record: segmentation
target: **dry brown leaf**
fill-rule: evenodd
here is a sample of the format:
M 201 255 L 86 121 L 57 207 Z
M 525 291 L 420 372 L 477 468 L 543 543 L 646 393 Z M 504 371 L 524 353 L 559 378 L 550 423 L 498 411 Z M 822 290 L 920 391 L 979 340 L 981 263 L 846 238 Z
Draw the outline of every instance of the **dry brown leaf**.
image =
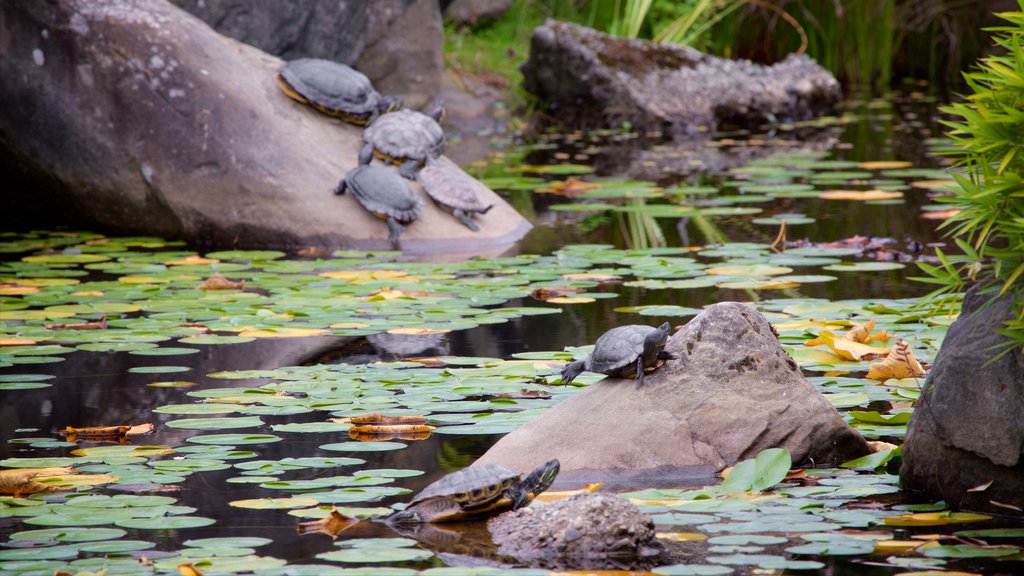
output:
M 92 440 L 97 438 L 108 439 L 123 437 L 129 435 L 139 435 L 151 433 L 153 430 L 153 426 L 150 422 L 145 424 L 129 425 L 87 427 L 77 428 L 69 426 L 59 433 L 70 438 L 71 437 L 77 437 L 84 440 Z
M 841 337 L 837 337 L 833 332 L 826 330 L 822 330 L 817 338 L 804 342 L 804 346 L 815 346 L 823 344 L 828 346 L 837 356 L 846 360 L 859 361 L 872 355 L 880 357 L 886 354 L 888 350 Z
M 589 190 L 600 188 L 602 186 L 583 181 L 571 176 L 565 180 L 558 182 L 554 182 L 545 188 L 539 189 L 538 192 L 544 192 L 567 196 L 575 196 Z
M 543 502 L 552 502 L 562 500 L 576 495 L 595 492 L 603 484 L 599 482 L 597 483 L 590 483 L 579 489 L 566 491 L 545 492 L 540 494 L 535 497 L 535 500 Z
M 197 289 L 202 290 L 228 290 L 239 289 L 244 288 L 245 280 L 237 281 L 232 281 L 221 275 L 212 275 L 205 280 L 204 282 L 197 286 Z
M 92 330 L 107 329 L 108 327 L 106 316 L 104 314 L 99 320 L 90 322 L 78 323 L 68 323 L 46 324 L 45 327 L 51 330 Z
M 871 449 L 873 453 L 888 450 L 896 449 L 898 446 L 894 444 L 888 442 L 880 441 L 867 441 L 867 446 Z
M 568 287 L 541 287 L 530 292 L 530 296 L 535 299 L 542 301 L 548 301 L 557 298 L 578 294 L 584 291 L 582 288 Z
M 299 534 L 319 533 L 323 533 L 335 538 L 342 532 L 353 526 L 359 522 L 358 518 L 347 516 L 338 512 L 336 508 L 332 508 L 331 514 L 322 519 L 297 523 L 297 530 Z
M 351 417 L 347 420 L 354 425 L 375 424 L 384 424 L 388 425 L 401 424 L 425 424 L 425 418 L 421 415 L 403 415 L 395 416 L 385 415 L 378 412 Z
M 348 430 L 351 437 L 352 434 L 359 436 L 368 435 L 391 434 L 402 434 L 429 433 L 436 429 L 434 426 L 423 424 L 394 424 L 390 425 L 362 425 L 354 426 Z
M 35 481 L 35 478 L 46 478 L 74 474 L 74 469 L 67 467 L 51 467 L 49 468 L 27 468 L 7 470 L 0 470 L 0 494 L 18 496 L 43 492 L 68 491 L 73 487 L 61 487 Z
M 904 378 L 917 377 L 925 375 L 925 371 L 913 354 L 908 344 L 901 339 L 890 348 L 887 358 L 882 361 L 870 365 L 866 378 L 882 381 L 892 378 Z
M 356 441 L 365 442 L 380 442 L 394 440 L 403 440 L 410 441 L 425 440 L 431 438 L 432 432 L 410 432 L 404 433 L 396 432 L 376 434 L 359 434 L 350 429 L 349 432 L 349 438 Z

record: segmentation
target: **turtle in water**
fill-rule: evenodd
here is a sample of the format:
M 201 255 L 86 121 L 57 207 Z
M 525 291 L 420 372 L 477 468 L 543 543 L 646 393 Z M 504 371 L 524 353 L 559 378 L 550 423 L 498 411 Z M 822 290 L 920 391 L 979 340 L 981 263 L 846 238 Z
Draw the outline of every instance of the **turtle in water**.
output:
M 418 217 L 423 207 L 423 202 L 414 193 L 403 179 L 392 169 L 380 166 L 357 166 L 346 174 L 334 191 L 338 195 L 344 194 L 349 188 L 357 200 L 369 211 L 386 222 L 389 230 L 389 241 L 395 243 L 404 229 L 403 224 L 408 224 Z
M 402 98 L 382 96 L 374 89 L 370 80 L 363 74 L 344 64 L 322 59 L 304 58 L 286 63 L 279 71 L 278 82 L 285 94 L 299 102 L 310 105 L 321 112 L 341 119 L 349 123 L 362 126 L 372 122 L 383 113 L 400 109 L 402 105 Z
M 494 205 L 483 205 L 479 198 L 481 194 L 485 193 L 489 190 L 478 181 L 467 174 L 456 164 L 442 156 L 428 160 L 418 174 L 417 179 L 429 196 L 443 208 L 451 212 L 460 222 L 473 231 L 478 231 L 479 227 L 472 217 L 474 213 L 486 214 Z
M 540 466 L 525 477 L 501 465 L 492 463 L 479 466 L 471 466 L 445 476 L 428 486 L 414 498 L 404 510 L 391 514 L 386 521 L 393 525 L 469 520 L 487 517 L 509 510 L 515 510 L 526 506 L 538 495 L 551 486 L 559 471 L 559 460 L 553 459 Z
M 410 110 L 401 110 L 381 115 L 363 131 L 364 145 L 359 154 L 359 165 L 369 165 L 375 155 L 390 163 L 400 164 L 401 175 L 411 180 L 415 180 L 420 169 L 428 159 L 438 158 L 445 151 L 447 140 L 444 132 L 439 123 L 444 114 L 444 107 L 439 105 L 429 115 Z
M 584 371 L 601 373 L 614 377 L 637 378 L 637 388 L 642 387 L 645 369 L 655 369 L 661 361 L 676 358 L 663 350 L 669 338 L 670 326 L 667 322 L 656 328 L 645 325 L 629 325 L 613 328 L 599 337 L 591 354 L 585 358 L 566 365 L 563 369 L 561 377 L 564 383 L 569 383 Z

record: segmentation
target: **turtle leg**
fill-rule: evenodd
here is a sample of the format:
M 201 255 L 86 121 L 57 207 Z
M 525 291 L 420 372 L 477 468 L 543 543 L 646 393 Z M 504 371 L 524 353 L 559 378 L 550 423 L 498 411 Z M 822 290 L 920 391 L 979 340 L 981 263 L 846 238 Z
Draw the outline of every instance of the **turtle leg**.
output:
M 665 361 L 679 359 L 676 355 L 664 350 L 663 350 L 658 353 L 657 359 Z
M 362 148 L 359 155 L 358 161 L 360 165 L 368 165 L 372 162 L 374 148 L 373 148 L 372 144 L 366 143 Z
M 585 360 L 578 360 L 567 365 L 562 369 L 561 377 L 563 384 L 569 384 L 580 374 L 584 371 Z
M 637 372 L 637 380 L 636 389 L 642 388 L 644 381 L 644 364 L 642 354 L 637 360 L 636 368 Z
M 389 216 L 386 221 L 386 223 L 390 231 L 388 239 L 392 244 L 396 243 L 399 237 L 405 229 L 393 216 Z
M 348 184 L 346 179 L 343 177 L 339 183 L 333 191 L 334 195 L 344 195 L 346 191 Z
M 473 220 L 468 213 L 463 210 L 459 209 L 452 210 L 455 217 L 457 219 L 468 228 L 474 232 L 479 231 L 479 227 Z
M 408 180 L 416 180 L 420 167 L 420 162 L 417 160 L 411 159 L 402 163 L 399 168 L 399 173 Z

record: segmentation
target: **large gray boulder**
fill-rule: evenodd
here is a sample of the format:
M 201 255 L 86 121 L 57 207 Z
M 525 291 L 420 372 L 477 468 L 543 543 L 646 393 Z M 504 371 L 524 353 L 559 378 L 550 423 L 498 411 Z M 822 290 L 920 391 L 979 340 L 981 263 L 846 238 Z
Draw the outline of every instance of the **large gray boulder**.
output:
M 828 72 L 805 56 L 791 56 L 776 64 L 767 66 L 709 56 L 691 48 L 616 37 L 582 26 L 550 20 L 533 32 L 529 59 L 522 67 L 525 89 L 539 97 L 553 116 L 570 125 L 584 128 L 619 127 L 628 122 L 636 129 L 658 131 L 673 135 L 688 135 L 711 132 L 723 122 L 751 125 L 809 118 L 832 110 L 841 101 L 839 82 Z
M 971 290 L 964 300 L 960 316 L 951 326 L 925 382 L 920 399 L 908 425 L 900 474 L 903 487 L 933 500 L 944 500 L 960 508 L 1013 514 L 1013 509 L 998 504 L 1015 506 L 1018 514 L 1024 507 L 1024 386 L 1024 348 L 1019 347 L 994 361 L 997 352 L 991 348 L 1007 343 L 1008 338 L 994 331 L 1006 321 L 1014 318 L 1012 292 L 986 306 L 993 293 Z
M 109 1 L 55 0 L 48 2 L 0 2 L 0 149 L 0 173 L 16 175 L 29 184 L 21 191 L 4 195 L 2 202 L 9 219 L 41 211 L 50 225 L 62 221 L 123 233 L 153 234 L 204 243 L 256 247 L 388 248 L 386 225 L 360 206 L 351 194 L 335 197 L 331 192 L 343 175 L 356 164 L 362 141 L 360 128 L 327 117 L 284 96 L 275 79 L 283 61 L 219 34 L 199 20 L 164 0 Z M 432 202 L 413 184 L 427 204 L 422 214 L 401 237 L 401 249 L 413 252 L 447 251 L 480 254 L 499 252 L 523 235 L 530 226 L 510 205 L 488 190 L 482 200 L 496 208 L 477 218 L 481 232 L 472 232 Z
M 287 60 L 310 57 L 334 60 L 353 66 L 367 75 L 383 94 L 402 94 L 409 106 L 419 108 L 428 104 L 439 93 L 443 74 L 443 28 L 438 0 L 186 0 L 170 0 L 179 6 L 202 19 L 217 31 Z
M 787 447 L 795 464 L 834 464 L 870 453 L 864 438 L 844 422 L 829 402 L 802 376 L 795 362 L 781 347 L 769 323 L 760 313 L 740 303 L 726 302 L 710 306 L 671 337 L 666 350 L 678 357 L 645 377 L 644 387 L 636 389 L 634 380 L 607 378 L 576 394 L 499 440 L 477 463 L 501 463 L 519 472 L 529 470 L 554 457 L 561 461 L 560 485 L 599 481 L 614 485 L 673 485 L 707 482 L 714 473 L 770 447 Z

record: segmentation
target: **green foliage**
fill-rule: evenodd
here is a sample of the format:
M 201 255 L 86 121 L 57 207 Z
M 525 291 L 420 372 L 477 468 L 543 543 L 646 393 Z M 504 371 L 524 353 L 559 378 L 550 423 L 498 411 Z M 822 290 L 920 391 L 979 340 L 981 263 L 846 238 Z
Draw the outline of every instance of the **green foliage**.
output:
M 679 1 L 657 0 L 616 0 L 611 22 L 608 28 L 609 33 L 629 38 L 638 38 L 646 35 L 657 42 L 679 44 L 693 46 L 705 41 L 704 34 L 715 24 L 740 7 L 746 4 L 748 0 L 691 0 Z
M 982 60 L 978 71 L 963 74 L 972 92 L 962 101 L 943 109 L 957 118 L 943 122 L 951 128 L 949 136 L 960 145 L 958 165 L 962 172 L 954 175 L 959 186 L 954 196 L 940 199 L 961 210 L 943 225 L 963 253 L 954 255 L 936 251 L 941 265 L 919 265 L 929 276 L 921 280 L 941 286 L 930 297 L 946 296 L 963 290 L 968 282 L 977 282 L 994 287 L 998 294 L 1013 294 L 1015 318 L 999 331 L 1010 338 L 1009 347 L 1024 346 L 1024 0 L 1019 0 L 1023 11 L 1000 14 L 1010 25 L 991 29 L 1000 52 Z

